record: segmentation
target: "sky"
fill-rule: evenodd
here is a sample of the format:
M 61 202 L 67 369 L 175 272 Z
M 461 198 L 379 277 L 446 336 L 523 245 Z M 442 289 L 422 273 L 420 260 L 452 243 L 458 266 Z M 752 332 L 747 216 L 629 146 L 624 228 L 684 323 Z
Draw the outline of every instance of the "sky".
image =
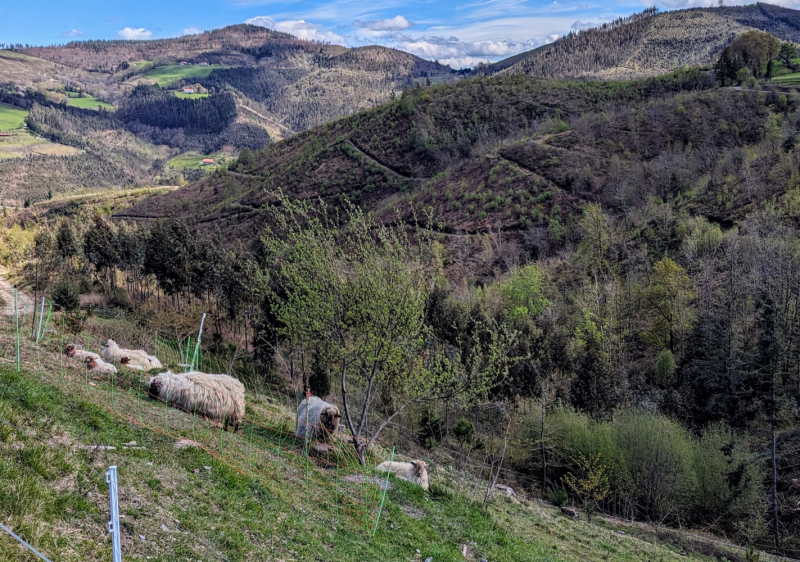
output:
M 458 68 L 499 60 L 550 42 L 570 31 L 595 26 L 655 5 L 665 9 L 717 5 L 717 0 L 546 0 L 392 0 L 224 0 L 0 0 L 0 43 L 47 45 L 87 39 L 142 39 L 174 37 L 246 22 L 290 33 L 302 39 L 325 41 L 350 47 L 377 44 L 396 48 Z M 800 7 L 800 0 L 771 0 L 788 7 Z M 753 2 L 749 0 L 725 0 L 726 5 Z

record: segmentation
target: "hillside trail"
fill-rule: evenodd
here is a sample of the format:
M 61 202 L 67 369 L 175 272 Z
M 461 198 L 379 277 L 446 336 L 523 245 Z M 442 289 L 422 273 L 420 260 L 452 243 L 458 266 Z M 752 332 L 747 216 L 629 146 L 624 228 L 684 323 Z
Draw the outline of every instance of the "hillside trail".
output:
M 2 307 L 0 307 L 0 315 L 14 315 L 14 286 L 6 279 L 7 270 L 0 268 L 0 299 L 2 299 Z M 32 297 L 20 289 L 17 295 L 17 303 L 19 314 L 28 314 L 33 312 L 34 308 L 34 303 Z

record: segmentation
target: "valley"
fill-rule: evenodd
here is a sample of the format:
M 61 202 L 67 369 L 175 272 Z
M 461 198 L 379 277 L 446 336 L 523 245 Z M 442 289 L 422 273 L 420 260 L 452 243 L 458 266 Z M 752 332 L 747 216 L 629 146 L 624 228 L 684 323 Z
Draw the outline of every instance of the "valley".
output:
M 107 559 L 105 487 L 94 472 L 116 462 L 133 496 L 124 496 L 123 547 L 131 559 L 509 561 L 608 561 L 790 562 L 800 551 L 800 11 L 766 4 L 713 8 L 649 10 L 575 31 L 499 61 L 461 70 L 381 45 L 344 46 L 245 23 L 164 38 L 123 38 L 152 31 L 125 27 L 114 41 L 78 38 L 48 46 L 15 45 L 0 52 L 0 296 L 9 313 L 9 283 L 24 290 L 21 328 L 5 313 L 0 320 L 0 470 L 0 517 L 59 560 Z M 64 354 L 66 344 L 98 352 L 109 338 L 158 358 L 166 370 L 228 374 L 244 384 L 246 405 L 217 419 L 173 399 L 160 401 L 146 373 L 128 369 L 129 357 L 104 371 Z M 353 25 L 363 37 L 411 37 L 457 49 L 458 38 L 420 36 L 422 23 L 399 17 Z M 317 443 L 294 434 L 301 400 L 324 399 L 332 425 Z M 386 462 L 412 462 L 406 469 L 431 475 L 428 488 L 376 469 Z M 220 419 L 241 415 L 240 432 L 221 431 Z M 0 558 L 19 547 L 0 534 Z M 299 20 L 301 36 L 324 29 Z

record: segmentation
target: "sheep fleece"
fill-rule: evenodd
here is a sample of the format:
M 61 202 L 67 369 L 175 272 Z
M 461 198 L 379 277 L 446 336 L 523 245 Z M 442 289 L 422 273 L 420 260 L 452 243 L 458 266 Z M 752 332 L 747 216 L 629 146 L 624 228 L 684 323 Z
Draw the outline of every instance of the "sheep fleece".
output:
M 334 406 L 315 396 L 309 398 L 304 400 L 299 404 L 297 414 L 297 422 L 295 435 L 308 440 L 323 439 L 327 439 L 328 435 L 335 432 L 338 428 L 340 416 L 338 407 Z M 334 420 L 334 428 L 324 428 L 320 419 L 324 412 L 328 417 Z
M 100 355 L 93 352 L 87 351 L 79 348 L 74 344 L 68 344 L 65 348 L 64 352 L 67 356 L 75 358 L 81 360 L 85 360 L 89 358 L 92 358 L 96 360 L 100 360 Z
M 422 461 L 402 462 L 391 462 L 387 461 L 380 464 L 376 467 L 376 471 L 381 472 L 391 472 L 401 479 L 406 480 L 421 486 L 424 490 L 428 490 L 429 484 L 426 463 Z
M 193 372 L 184 374 L 168 371 L 150 379 L 149 387 L 151 395 L 163 399 L 169 404 L 184 410 L 224 424 L 224 430 L 231 424 L 237 432 L 242 421 L 245 409 L 244 387 L 241 382 L 231 376 Z
M 113 340 L 108 340 L 102 352 L 103 359 L 108 362 L 120 363 L 130 369 L 147 371 L 151 369 L 161 368 L 162 366 L 159 360 L 154 356 L 148 354 L 144 351 L 140 350 L 131 350 L 120 348 L 118 344 Z

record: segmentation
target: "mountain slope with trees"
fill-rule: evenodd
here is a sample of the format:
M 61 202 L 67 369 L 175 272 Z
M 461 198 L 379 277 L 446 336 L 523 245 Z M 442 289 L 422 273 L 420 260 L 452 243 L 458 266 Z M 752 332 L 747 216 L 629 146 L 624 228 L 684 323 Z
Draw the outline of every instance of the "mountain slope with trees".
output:
M 657 75 L 688 65 L 710 64 L 715 61 L 721 51 L 737 36 L 754 29 L 768 32 L 785 41 L 800 42 L 800 11 L 759 3 L 740 7 L 699 8 L 661 12 L 655 8 L 593 28 L 568 34 L 553 43 L 477 70 L 482 74 L 506 73 L 559 78 L 578 77 L 615 79 Z

